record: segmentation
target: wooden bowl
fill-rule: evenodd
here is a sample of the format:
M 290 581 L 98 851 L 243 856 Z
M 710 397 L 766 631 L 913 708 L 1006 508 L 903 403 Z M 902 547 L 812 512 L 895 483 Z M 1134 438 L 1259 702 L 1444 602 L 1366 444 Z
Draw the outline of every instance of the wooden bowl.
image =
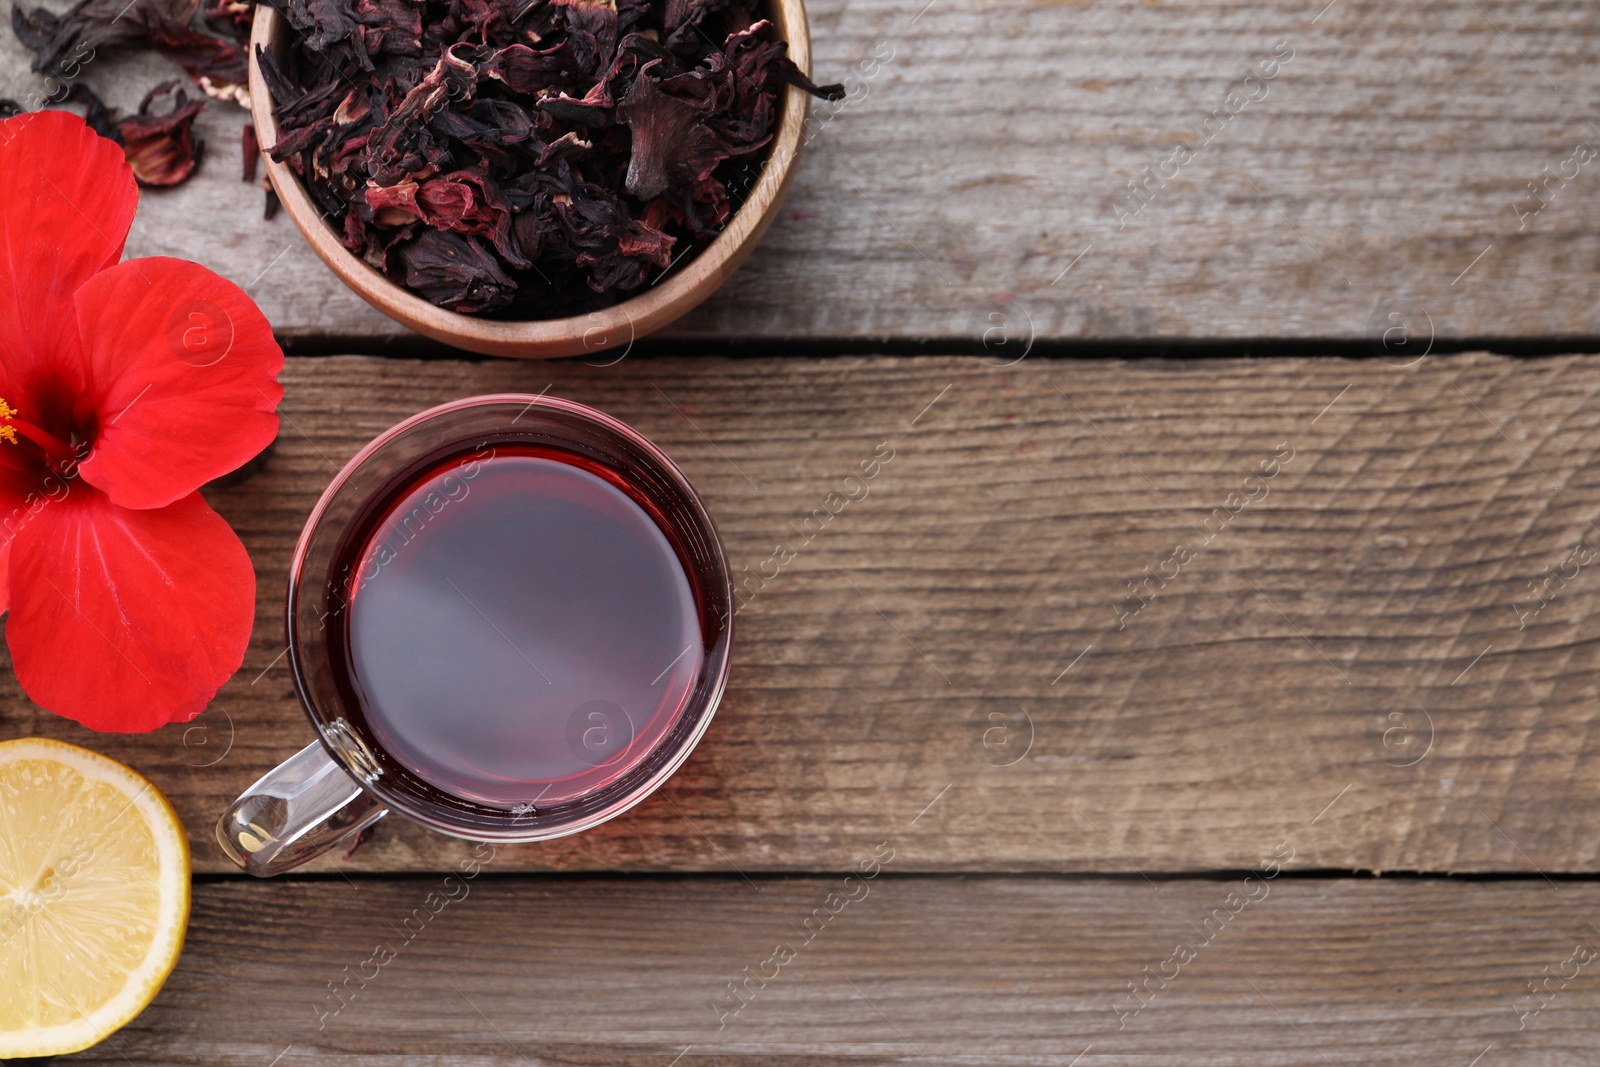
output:
M 267 151 L 278 139 L 273 104 L 255 56 L 257 47 L 266 47 L 281 59 L 288 45 L 289 28 L 285 19 L 267 3 L 256 9 L 250 45 L 250 91 L 252 116 L 266 171 L 284 209 L 316 253 L 342 281 L 378 310 L 426 337 L 482 354 L 530 358 L 552 358 L 587 353 L 627 344 L 668 324 L 701 303 L 744 261 L 773 220 L 790 183 L 805 121 L 805 93 L 790 85 L 782 89 L 776 130 L 766 161 L 747 199 L 713 240 L 659 283 L 608 308 L 573 317 L 537 320 L 513 320 L 482 318 L 441 308 L 385 277 L 343 246 L 340 234 L 327 222 L 287 163 L 274 162 Z M 774 29 L 788 44 L 788 54 L 801 70 L 810 74 L 809 34 L 802 0 L 770 0 Z

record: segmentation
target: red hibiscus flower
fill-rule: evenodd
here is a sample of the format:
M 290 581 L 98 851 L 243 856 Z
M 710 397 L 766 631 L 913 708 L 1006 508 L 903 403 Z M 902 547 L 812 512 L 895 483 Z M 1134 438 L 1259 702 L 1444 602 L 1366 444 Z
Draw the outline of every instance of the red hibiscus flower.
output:
M 199 265 L 167 257 L 119 261 L 138 199 L 134 178 L 121 150 L 68 112 L 35 112 L 0 122 L 0 609 L 17 679 L 34 702 L 93 729 L 138 732 L 195 717 L 242 662 L 254 616 L 255 571 L 239 538 L 199 495 L 201 485 L 242 465 L 275 438 L 283 356 L 262 314 L 240 288 Z

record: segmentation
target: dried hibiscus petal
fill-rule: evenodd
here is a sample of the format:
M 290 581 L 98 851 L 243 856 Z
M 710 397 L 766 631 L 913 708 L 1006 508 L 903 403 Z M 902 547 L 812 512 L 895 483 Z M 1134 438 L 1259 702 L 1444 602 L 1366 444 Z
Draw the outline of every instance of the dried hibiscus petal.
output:
M 199 0 L 81 0 L 59 16 L 44 8 L 25 9 L 19 6 L 12 9 L 12 24 L 15 35 L 34 55 L 32 70 L 73 78 L 82 65 L 100 53 L 135 47 L 150 48 L 175 61 L 207 95 L 248 106 L 248 72 L 243 42 L 248 39 L 248 7 L 239 0 L 221 0 L 206 12 L 208 20 L 227 20 L 235 40 L 229 41 L 194 29 L 189 26 L 199 7 Z
M 256 175 L 260 154 L 260 148 L 253 124 L 247 123 L 243 125 L 241 145 L 242 153 L 242 180 L 246 183 L 255 183 Z
M 249 107 L 248 70 L 245 51 L 239 44 L 191 29 L 186 18 L 180 21 L 153 7 L 145 7 L 142 3 L 134 8 L 143 21 L 146 38 L 153 49 L 178 64 L 208 96 L 233 101 L 245 107 Z
M 255 5 L 254 0 L 205 0 L 203 13 L 206 23 L 230 35 L 240 45 L 248 44 L 251 34 Z
M 797 70 L 755 0 L 271 0 L 295 32 L 282 56 L 258 51 L 261 73 L 277 110 L 279 139 L 265 151 L 290 167 L 353 253 L 428 300 L 459 312 L 528 318 L 576 314 L 615 302 L 659 279 L 724 226 L 747 194 L 774 133 L 781 97 L 790 84 L 823 96 L 843 93 L 839 87 L 817 88 Z
M 42 7 L 29 11 L 18 5 L 12 8 L 12 25 L 15 35 L 34 55 L 32 71 L 72 77 L 77 67 L 99 52 L 145 43 L 144 16 L 147 12 L 186 24 L 196 12 L 198 0 L 136 0 L 131 8 L 126 0 L 80 0 L 64 13 L 58 15 Z
M 193 122 L 204 106 L 203 100 L 190 101 L 177 81 L 168 81 L 156 87 L 142 100 L 137 114 L 120 121 L 117 126 L 127 159 L 140 183 L 153 186 L 173 186 L 185 180 L 198 165 L 203 143 L 192 133 Z M 169 94 L 173 97 L 170 110 L 159 114 L 152 109 L 156 101 Z
M 632 148 L 626 180 L 627 191 L 646 201 L 665 192 L 669 184 L 668 170 L 692 183 L 708 175 L 730 153 L 703 121 L 702 108 L 660 92 L 650 74 L 650 69 L 662 61 L 654 61 L 641 72 L 619 112 L 632 133 Z
M 517 284 L 504 273 L 495 257 L 477 240 L 457 234 L 425 229 L 416 239 L 400 247 L 398 257 L 405 284 L 439 306 L 465 312 L 491 310 L 511 303 Z

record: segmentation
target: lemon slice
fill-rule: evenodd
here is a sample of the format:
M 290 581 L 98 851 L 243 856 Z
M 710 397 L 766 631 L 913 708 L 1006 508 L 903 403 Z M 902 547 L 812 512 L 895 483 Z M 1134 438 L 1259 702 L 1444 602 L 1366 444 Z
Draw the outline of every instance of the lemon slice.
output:
M 190 905 L 190 860 L 185 832 L 170 804 L 150 782 L 122 764 L 76 746 L 51 740 L 32 738 L 0 742 L 0 1059 L 62 1055 L 88 1048 L 131 1021 L 152 1001 L 174 966 L 182 946 Z

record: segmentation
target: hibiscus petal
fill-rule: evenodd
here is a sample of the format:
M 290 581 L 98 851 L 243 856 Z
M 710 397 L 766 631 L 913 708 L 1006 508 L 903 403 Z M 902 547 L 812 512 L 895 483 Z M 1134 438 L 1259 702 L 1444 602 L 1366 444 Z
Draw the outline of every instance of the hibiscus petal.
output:
M 117 144 L 94 133 L 78 116 L 62 111 L 36 111 L 0 122 L 0 394 L 15 407 L 24 407 L 41 385 L 39 377 L 52 384 L 73 368 L 57 366 L 61 354 L 77 347 L 67 341 L 76 331 L 71 295 L 94 274 L 119 260 L 136 208 L 138 195 L 132 172 Z
M 0 544 L 0 616 L 8 610 L 9 600 L 9 576 L 10 544 L 8 540 Z
M 99 491 L 73 493 L 41 511 L 12 541 L 11 602 L 6 634 L 18 680 L 27 695 L 44 708 L 100 731 L 143 732 L 197 716 L 242 662 L 255 614 L 255 574 L 243 545 L 224 520 L 196 493 L 162 509 L 122 509 Z
M 52 479 L 48 487 L 44 485 L 45 477 L 42 473 L 0 465 L 0 546 L 6 545 L 19 529 L 29 521 L 36 510 L 48 503 L 53 495 L 59 495 L 69 483 L 59 478 Z M 43 492 L 47 488 L 52 491 L 50 495 Z
M 128 509 L 164 507 L 253 458 L 277 435 L 278 420 L 274 412 L 283 392 L 275 379 L 285 360 L 264 316 L 241 288 L 200 265 L 168 257 L 126 261 L 89 279 L 76 294 L 78 323 L 89 374 L 88 391 L 98 411 L 98 426 L 90 456 L 80 466 L 82 477 Z

